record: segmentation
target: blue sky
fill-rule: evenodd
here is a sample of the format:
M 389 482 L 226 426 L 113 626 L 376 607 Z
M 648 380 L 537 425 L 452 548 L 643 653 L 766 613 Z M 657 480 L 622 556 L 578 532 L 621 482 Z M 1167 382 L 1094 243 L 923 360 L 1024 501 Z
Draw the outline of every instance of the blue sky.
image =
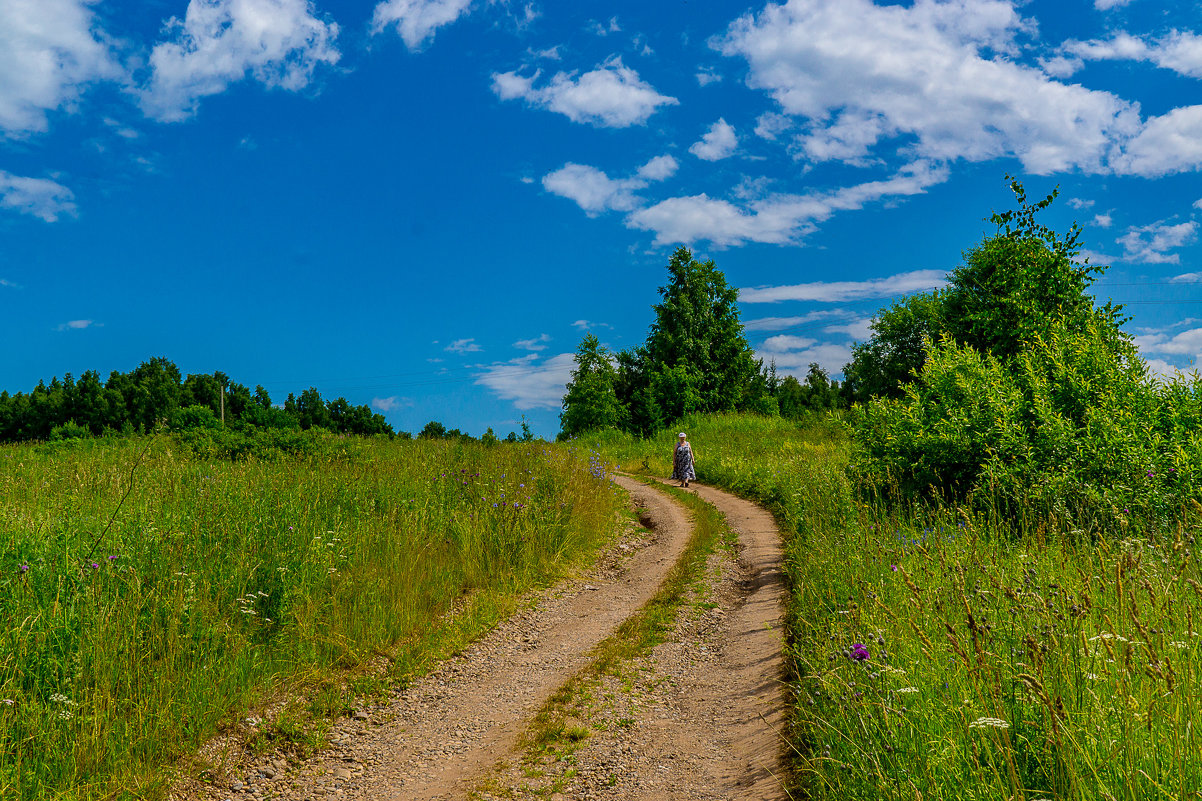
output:
M 432 418 L 478 435 L 489 425 L 504 436 L 525 414 L 537 433 L 553 437 L 574 348 L 586 330 L 617 350 L 643 341 L 670 252 L 682 242 L 715 261 L 737 288 L 751 344 L 784 372 L 803 373 L 812 361 L 837 374 L 876 309 L 902 293 L 932 288 L 989 229 L 985 216 L 1011 206 L 1004 175 L 1017 175 L 1033 197 L 1062 190 L 1047 222 L 1062 231 L 1077 219 L 1093 262 L 1111 265 L 1096 294 L 1126 304 L 1141 351 L 1159 373 L 1190 367 L 1202 352 L 1202 6 L 1144 0 L 918 0 L 797 0 L 785 4 L 684 0 L 647 3 L 503 0 L 0 0 L 0 338 L 0 388 L 15 392 L 65 372 L 125 370 L 164 354 L 186 373 L 222 370 L 241 383 L 262 383 L 277 401 L 309 386 L 373 406 L 400 429 L 416 431 Z

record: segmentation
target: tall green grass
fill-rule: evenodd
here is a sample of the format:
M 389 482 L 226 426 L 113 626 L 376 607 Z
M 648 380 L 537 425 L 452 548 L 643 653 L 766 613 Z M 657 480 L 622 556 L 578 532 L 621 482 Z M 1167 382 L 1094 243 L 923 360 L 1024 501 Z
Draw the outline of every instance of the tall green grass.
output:
M 698 455 L 698 477 L 765 503 L 783 523 L 790 597 L 788 654 L 793 668 L 791 740 L 797 796 L 836 799 L 1114 799 L 1197 798 L 1202 790 L 1202 701 L 1202 582 L 1195 553 L 1202 508 L 1192 504 L 1172 527 L 1135 519 L 1120 537 L 1067 528 L 1055 517 L 1014 522 L 983 503 L 972 510 L 931 504 L 881 504 L 853 490 L 846 467 L 853 447 L 834 424 L 801 429 L 779 420 L 727 415 L 682 422 Z M 603 436 L 603 446 L 618 462 L 659 473 L 669 472 L 672 432 L 650 443 Z
M 117 796 L 153 797 L 164 792 L 162 764 L 197 747 L 225 718 L 307 672 L 358 665 L 377 654 L 398 656 L 398 670 L 413 669 L 447 625 L 462 626 L 462 601 L 486 597 L 494 610 L 514 595 L 557 576 L 610 537 L 622 500 L 595 456 L 544 444 L 487 447 L 475 444 L 331 439 L 306 459 L 203 461 L 171 439 L 0 448 L 0 797 L 84 799 Z

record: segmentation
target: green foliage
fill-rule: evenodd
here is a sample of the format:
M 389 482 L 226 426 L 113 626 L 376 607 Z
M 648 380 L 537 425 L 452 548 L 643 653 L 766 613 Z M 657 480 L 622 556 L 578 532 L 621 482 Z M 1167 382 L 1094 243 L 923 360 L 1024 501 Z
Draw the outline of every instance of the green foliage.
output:
M 819 415 L 842 406 L 842 400 L 839 383 L 831 380 L 826 372 L 816 363 L 810 363 L 805 382 L 799 382 L 794 376 L 787 376 L 779 383 L 775 393 L 780 415 L 791 420 L 799 420 L 811 415 Z
M 853 359 L 844 369 L 846 385 L 851 396 L 860 403 L 877 396 L 899 396 L 905 384 L 909 383 L 925 361 L 926 341 L 937 341 L 946 329 L 944 322 L 944 297 L 939 291 L 911 295 L 878 312 L 872 322 L 873 336 L 866 342 L 853 345 Z
M 561 427 L 560 438 L 570 438 L 590 430 L 602 428 L 621 428 L 625 422 L 625 410 L 614 391 L 617 373 L 609 352 L 592 333 L 587 333 L 578 347 L 575 359 L 576 365 L 562 402 Z
M 299 400 L 290 395 L 284 409 L 274 407 L 266 390 L 258 385 L 253 394 L 246 386 L 230 381 L 224 373 L 193 374 L 182 380 L 178 366 L 163 357 L 155 357 L 128 373 L 112 372 L 107 382 L 102 384 L 96 371 L 86 371 L 77 382 L 69 372 L 61 381 L 55 376 L 48 385 L 42 381 L 30 394 L 0 392 L 0 442 L 48 440 L 57 429 L 60 437 L 70 424 L 84 428 L 97 437 L 107 431 L 150 432 L 164 422 L 177 429 L 195 426 L 207 428 L 220 421 L 233 428 L 325 428 L 336 432 L 369 436 L 394 433 L 382 415 L 373 413 L 367 405 L 353 406 L 342 397 L 326 403 L 314 387 L 303 392 Z
M 1010 186 L 1019 208 L 990 216 L 998 232 L 964 253 L 964 264 L 953 271 L 945 289 L 911 296 L 878 313 L 872 322 L 873 338 L 853 348 L 853 360 L 844 369 L 852 393 L 859 402 L 875 396 L 900 397 L 903 388 L 922 367 L 927 354 L 923 343 L 946 338 L 1009 362 L 1037 337 L 1045 335 L 1051 325 L 1062 324 L 1076 332 L 1093 325 L 1118 349 L 1126 339 L 1119 326 L 1125 321 L 1120 308 L 1109 303 L 1096 309 L 1087 289 L 1104 268 L 1077 261 L 1082 231 L 1076 224 L 1063 237 L 1035 220 L 1037 214 L 1051 205 L 1058 193 L 1058 189 L 1036 203 L 1029 203 L 1022 185 L 1012 179 Z
M 728 285 L 712 260 L 698 262 L 687 247 L 678 248 L 668 263 L 669 282 L 658 289 L 662 301 L 653 306 L 655 317 L 644 345 L 616 354 L 617 373 L 611 378 L 595 339 L 583 342 L 577 358 L 587 364 L 577 396 L 565 405 L 564 436 L 571 436 L 594 427 L 613 425 L 640 435 L 648 435 L 692 412 L 755 409 L 769 414 L 775 409 L 758 363 L 743 333 L 737 305 L 737 289 Z M 573 404 L 588 412 L 578 418 L 570 411 Z M 611 385 L 617 402 L 616 409 L 608 399 Z

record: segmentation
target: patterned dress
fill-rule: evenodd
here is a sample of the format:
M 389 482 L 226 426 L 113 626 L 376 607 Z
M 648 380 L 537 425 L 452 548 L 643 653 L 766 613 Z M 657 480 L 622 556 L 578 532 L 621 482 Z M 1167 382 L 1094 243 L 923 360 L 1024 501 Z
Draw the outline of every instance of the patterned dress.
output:
M 690 481 L 696 480 L 693 455 L 689 444 L 687 442 L 677 445 L 674 454 L 674 466 L 671 480 Z

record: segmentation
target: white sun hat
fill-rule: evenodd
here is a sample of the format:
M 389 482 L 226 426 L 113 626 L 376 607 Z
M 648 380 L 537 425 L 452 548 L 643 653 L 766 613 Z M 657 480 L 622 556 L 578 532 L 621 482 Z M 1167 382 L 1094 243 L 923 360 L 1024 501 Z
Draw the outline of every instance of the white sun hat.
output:
M 680 432 L 678 435 L 679 438 L 685 438 L 686 436 L 685 432 Z

